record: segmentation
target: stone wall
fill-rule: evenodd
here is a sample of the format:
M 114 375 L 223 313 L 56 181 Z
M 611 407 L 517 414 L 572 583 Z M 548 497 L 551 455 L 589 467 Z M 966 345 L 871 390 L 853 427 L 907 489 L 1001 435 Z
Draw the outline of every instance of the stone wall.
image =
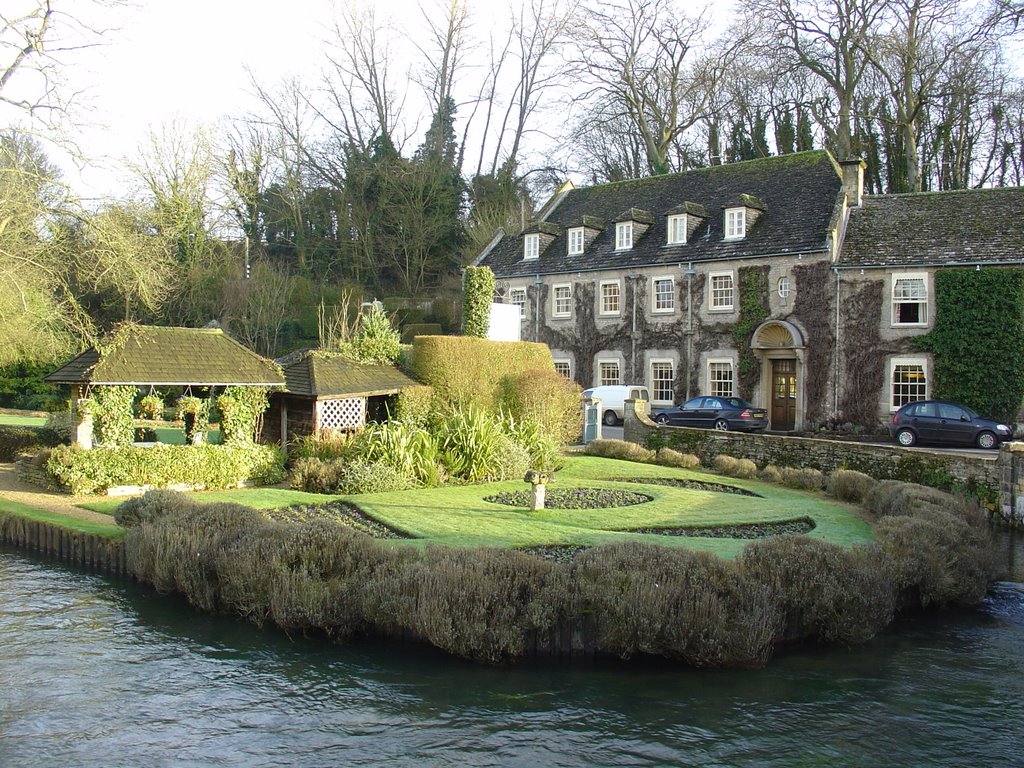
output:
M 1004 520 L 1014 525 L 1024 525 L 1024 442 L 1010 442 L 1003 445 L 1001 449 L 998 462 L 999 474 L 999 510 Z
M 760 469 L 769 464 L 792 467 L 812 467 L 827 473 L 839 468 L 859 471 L 881 480 L 892 479 L 918 483 L 974 495 L 989 503 L 995 503 L 1005 473 L 993 454 L 957 454 L 919 449 L 911 451 L 895 446 L 871 445 L 857 442 L 777 435 L 724 432 L 657 425 L 645 414 L 646 402 L 627 400 L 624 412 L 624 440 L 655 448 L 665 446 L 700 457 L 703 464 L 709 466 L 716 455 L 723 454 L 752 459 Z M 1021 509 L 1024 510 L 1024 443 L 1021 447 L 1015 477 L 1020 485 Z

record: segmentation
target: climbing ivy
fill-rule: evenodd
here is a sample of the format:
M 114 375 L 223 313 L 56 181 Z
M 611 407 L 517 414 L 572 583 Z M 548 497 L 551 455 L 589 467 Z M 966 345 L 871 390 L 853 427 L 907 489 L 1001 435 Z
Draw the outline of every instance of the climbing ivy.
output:
M 254 442 L 262 424 L 262 417 L 268 406 L 268 389 L 263 387 L 227 387 L 224 393 L 215 400 L 221 415 L 220 425 L 224 444 L 250 444 Z
M 936 321 L 932 332 L 918 338 L 919 348 L 934 355 L 933 378 L 935 396 L 961 402 L 988 416 L 1014 421 L 1024 397 L 1024 268 L 994 268 L 977 271 L 960 269 L 938 271 L 935 276 Z
M 84 409 L 93 415 L 95 422 L 94 430 L 100 445 L 111 447 L 131 445 L 134 439 L 134 400 L 137 392 L 136 387 L 128 385 L 94 386 L 88 406 Z
M 749 399 L 759 379 L 759 363 L 751 348 L 752 336 L 757 327 L 769 317 L 768 267 L 749 267 L 739 269 L 739 315 L 737 323 L 731 328 L 731 335 L 738 353 L 738 392 L 740 396 Z
M 489 267 L 466 267 L 464 276 L 463 335 L 486 338 L 489 330 L 490 306 L 492 302 L 495 288 L 495 276 Z

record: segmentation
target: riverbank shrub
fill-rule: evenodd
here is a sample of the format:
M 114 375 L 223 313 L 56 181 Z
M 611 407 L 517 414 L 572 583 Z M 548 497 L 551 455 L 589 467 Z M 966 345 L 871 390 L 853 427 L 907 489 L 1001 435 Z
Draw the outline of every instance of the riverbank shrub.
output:
M 57 484 L 76 495 L 104 493 L 109 488 L 124 485 L 147 485 L 158 487 L 180 484 L 198 488 L 217 489 L 237 487 L 248 482 L 259 485 L 271 485 L 285 478 L 283 454 L 278 447 L 258 445 L 190 445 L 182 446 L 158 444 L 151 447 L 126 446 L 85 450 L 77 446 L 58 446 L 54 448 L 47 463 L 47 471 Z

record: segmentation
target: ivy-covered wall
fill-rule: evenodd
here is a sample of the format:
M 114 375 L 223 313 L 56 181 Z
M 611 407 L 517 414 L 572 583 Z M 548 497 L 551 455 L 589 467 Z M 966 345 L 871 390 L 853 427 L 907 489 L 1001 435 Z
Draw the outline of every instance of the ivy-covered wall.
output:
M 961 402 L 988 416 L 1012 422 L 1016 420 L 1024 395 L 1024 268 L 990 268 L 978 271 L 965 269 L 939 270 L 935 276 L 936 321 L 931 332 L 917 339 L 918 348 L 933 353 L 933 392 L 936 397 Z

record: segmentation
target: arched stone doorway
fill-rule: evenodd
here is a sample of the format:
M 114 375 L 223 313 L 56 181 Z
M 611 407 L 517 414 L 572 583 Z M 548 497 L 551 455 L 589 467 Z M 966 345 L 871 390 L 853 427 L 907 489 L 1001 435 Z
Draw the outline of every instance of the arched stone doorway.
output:
M 804 354 L 806 346 L 804 335 L 793 323 L 781 320 L 771 320 L 761 324 L 752 335 L 751 348 L 761 365 L 761 393 L 769 415 L 769 429 L 776 431 L 792 431 L 802 428 L 805 409 L 805 385 Z

